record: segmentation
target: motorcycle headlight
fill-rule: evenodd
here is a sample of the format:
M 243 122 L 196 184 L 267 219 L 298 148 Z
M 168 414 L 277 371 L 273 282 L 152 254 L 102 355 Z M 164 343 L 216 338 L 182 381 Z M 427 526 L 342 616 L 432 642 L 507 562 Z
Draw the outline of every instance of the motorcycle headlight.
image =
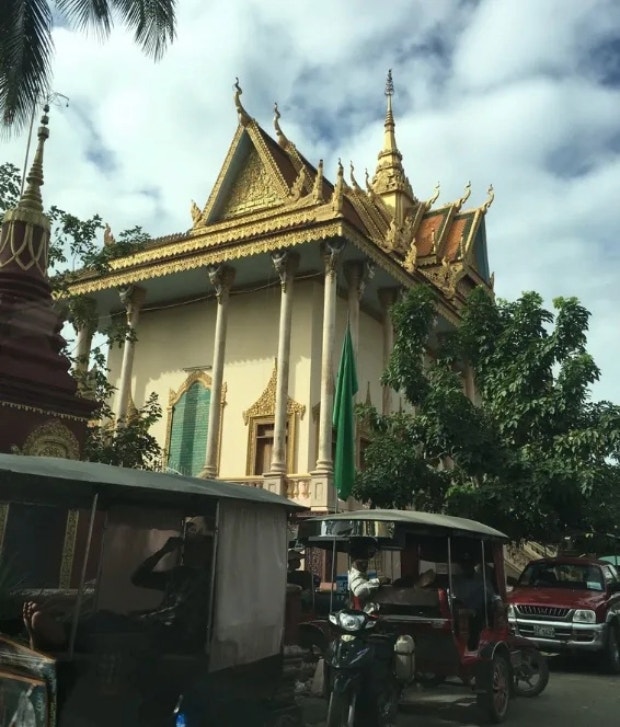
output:
M 593 610 L 583 609 L 577 609 L 574 613 L 573 617 L 573 621 L 576 622 L 587 623 L 592 624 L 596 622 L 596 615 Z
M 356 632 L 363 629 L 367 618 L 364 614 L 356 614 L 344 612 L 341 612 L 336 615 L 336 622 L 338 627 L 347 632 Z

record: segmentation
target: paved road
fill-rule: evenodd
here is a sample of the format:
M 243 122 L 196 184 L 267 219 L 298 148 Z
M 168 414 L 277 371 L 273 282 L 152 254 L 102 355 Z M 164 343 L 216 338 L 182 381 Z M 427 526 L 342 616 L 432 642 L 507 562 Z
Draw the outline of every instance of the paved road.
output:
M 620 723 L 620 676 L 612 677 L 599 674 L 593 668 L 572 668 L 552 661 L 552 671 L 549 685 L 543 694 L 534 699 L 516 699 L 511 705 L 510 714 L 504 724 L 515 727 L 618 727 Z M 441 691 L 417 691 L 414 701 L 406 706 L 399 718 L 398 727 L 476 727 L 480 724 L 474 701 L 467 692 L 442 688 Z M 325 710 L 322 703 L 309 704 L 307 722 L 318 727 L 323 723 Z

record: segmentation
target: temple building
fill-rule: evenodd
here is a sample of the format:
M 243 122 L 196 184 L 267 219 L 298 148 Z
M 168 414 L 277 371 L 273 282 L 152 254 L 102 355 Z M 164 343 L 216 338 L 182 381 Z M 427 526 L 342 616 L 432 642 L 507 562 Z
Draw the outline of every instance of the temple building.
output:
M 485 217 L 493 198 L 492 186 L 481 205 L 467 207 L 471 189 L 468 183 L 460 199 L 439 205 L 439 187 L 419 199 L 408 180 L 396 140 L 391 73 L 386 88 L 387 106 L 383 138 L 374 175 L 359 184 L 352 164 L 347 174 L 340 161 L 331 176 L 320 161 L 313 165 L 284 133 L 276 104 L 273 135 L 267 132 L 243 107 L 238 81 L 233 95 L 239 123 L 212 191 L 203 205 L 191 204 L 191 226 L 187 231 L 153 240 L 138 252 L 114 260 L 108 274 L 85 273 L 73 285 L 71 293 L 89 298 L 99 317 L 126 315 L 131 330 L 123 349 L 111 349 L 108 364 L 118 393 L 114 405 L 119 427 L 134 407 L 142 406 L 151 392 L 157 392 L 165 414 L 153 430 L 165 452 L 164 467 L 184 474 L 217 477 L 283 493 L 317 513 L 334 506 L 332 417 L 334 381 L 346 326 L 349 320 L 356 356 L 360 401 L 368 401 L 385 413 L 399 410 L 401 399 L 379 382 L 394 341 L 389 309 L 401 291 L 416 285 L 433 286 L 439 293 L 437 330 L 448 330 L 456 323 L 467 294 L 477 285 L 494 286 L 487 259 Z M 357 429 L 358 455 L 362 464 L 365 433 L 361 422 Z M 464 389 L 473 397 L 473 378 L 464 371 Z

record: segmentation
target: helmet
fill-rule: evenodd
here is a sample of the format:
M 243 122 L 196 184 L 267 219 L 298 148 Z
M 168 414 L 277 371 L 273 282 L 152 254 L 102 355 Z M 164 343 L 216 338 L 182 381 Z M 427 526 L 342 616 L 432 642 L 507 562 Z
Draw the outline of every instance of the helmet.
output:
M 374 557 L 378 549 L 378 544 L 376 540 L 372 538 L 357 538 L 359 539 L 352 540 L 349 546 L 349 554 L 352 560 L 367 560 Z

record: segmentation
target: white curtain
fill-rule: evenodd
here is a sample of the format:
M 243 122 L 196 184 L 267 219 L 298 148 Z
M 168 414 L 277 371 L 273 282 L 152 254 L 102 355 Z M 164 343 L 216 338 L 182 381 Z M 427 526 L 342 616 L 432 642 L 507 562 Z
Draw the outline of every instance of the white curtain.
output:
M 222 501 L 220 505 L 213 629 L 211 644 L 210 671 L 251 663 L 279 653 L 283 639 L 286 590 L 286 559 L 288 534 L 285 509 L 276 506 Z

